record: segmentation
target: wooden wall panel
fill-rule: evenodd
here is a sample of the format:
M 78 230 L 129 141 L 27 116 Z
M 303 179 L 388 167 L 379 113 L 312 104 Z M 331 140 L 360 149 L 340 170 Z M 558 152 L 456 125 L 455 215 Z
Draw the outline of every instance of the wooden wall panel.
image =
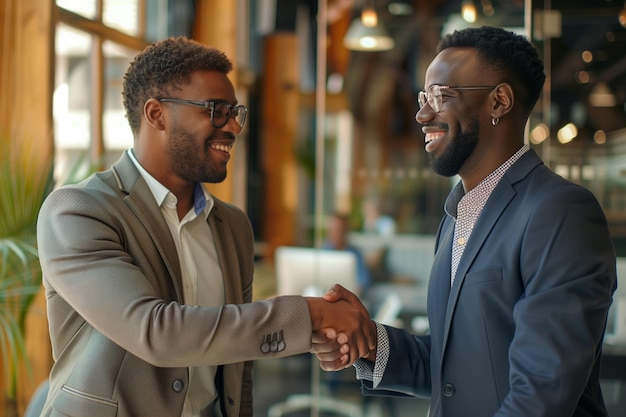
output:
M 0 9 L 0 89 L 0 136 L 15 146 L 23 147 L 35 160 L 41 161 L 40 167 L 47 167 L 52 157 L 53 149 L 52 99 L 53 91 L 53 61 L 54 57 L 53 38 L 54 29 L 53 8 L 54 1 L 30 0 L 4 0 Z M 27 317 L 26 346 L 32 369 L 32 378 L 22 378 L 27 384 L 18 387 L 17 397 L 20 416 L 37 385 L 47 378 L 52 364 L 51 352 L 45 312 L 45 299 L 42 292 L 34 302 L 31 314 Z M 0 415 L 5 415 L 5 406 L 0 402 Z M 4 401 L 4 395 L 0 395 L 0 401 Z M 4 387 L 0 387 L 0 391 L 4 392 Z
M 275 248 L 280 245 L 293 244 L 295 230 L 298 193 L 297 185 L 298 169 L 295 152 L 300 104 L 298 52 L 296 35 L 292 33 L 275 33 L 266 37 L 264 45 L 264 63 L 262 89 L 262 111 L 261 131 L 263 168 L 265 175 L 265 206 L 263 223 L 264 233 L 263 239 L 267 244 L 266 259 L 272 259 Z
M 193 33 L 193 38 L 202 43 L 220 49 L 235 63 L 237 39 L 237 1 L 198 0 L 196 4 L 196 10 Z M 231 160 L 228 167 L 228 175 L 224 182 L 217 184 L 208 184 L 207 188 L 220 199 L 233 203 L 234 193 L 233 187 L 238 183 L 238 176 L 246 175 L 246 167 L 235 165 L 235 154 L 239 150 L 236 142 Z M 238 84 L 237 75 L 237 67 L 228 75 L 236 88 Z

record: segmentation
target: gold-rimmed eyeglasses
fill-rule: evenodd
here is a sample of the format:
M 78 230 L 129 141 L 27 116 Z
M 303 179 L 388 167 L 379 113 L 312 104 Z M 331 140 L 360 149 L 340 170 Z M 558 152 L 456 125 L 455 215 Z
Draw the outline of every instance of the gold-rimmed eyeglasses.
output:
M 436 85 L 431 85 L 426 91 L 420 91 L 418 94 L 418 103 L 421 110 L 427 103 L 428 103 L 435 113 L 439 113 L 441 111 L 443 102 L 443 90 L 449 89 L 452 90 L 487 90 L 495 88 L 497 86 L 452 86 Z
M 247 107 L 240 105 L 231 106 L 228 102 L 221 100 L 216 100 L 198 101 L 173 98 L 158 98 L 158 102 L 167 102 L 179 104 L 183 104 L 201 107 L 209 111 L 212 125 L 215 128 L 221 128 L 225 126 L 231 118 L 234 118 L 241 128 L 244 126 L 248 111 Z

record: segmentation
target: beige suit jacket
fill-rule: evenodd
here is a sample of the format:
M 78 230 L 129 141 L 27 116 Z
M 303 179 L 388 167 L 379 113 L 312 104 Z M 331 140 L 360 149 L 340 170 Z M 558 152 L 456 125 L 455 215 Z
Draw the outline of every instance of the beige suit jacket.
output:
M 221 364 L 216 383 L 225 417 L 252 416 L 252 360 L 303 353 L 310 349 L 311 323 L 306 301 L 298 296 L 279 297 L 271 300 L 252 302 L 253 254 L 253 235 L 248 218 L 240 209 L 216 199 L 208 221 L 215 240 L 224 278 L 226 305 L 216 308 L 183 305 L 181 274 L 175 246 L 165 221 L 147 185 L 126 154 L 111 169 L 94 175 L 77 185 L 65 186 L 53 192 L 43 204 L 38 221 L 38 243 L 46 293 L 50 334 L 55 363 L 50 375 L 50 390 L 42 416 L 180 417 L 189 382 L 188 367 Z

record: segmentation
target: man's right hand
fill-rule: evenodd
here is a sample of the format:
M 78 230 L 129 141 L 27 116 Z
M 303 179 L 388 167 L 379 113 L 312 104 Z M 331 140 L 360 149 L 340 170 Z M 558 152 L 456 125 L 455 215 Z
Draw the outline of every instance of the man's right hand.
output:
M 369 314 L 358 298 L 340 285 L 336 285 L 329 291 L 334 291 L 335 298 L 327 294 L 324 298 L 306 297 L 309 307 L 314 332 L 321 329 L 334 329 L 341 340 L 345 338 L 349 348 L 349 360 L 348 367 L 361 357 L 367 357 L 376 346 L 376 326 L 371 320 Z

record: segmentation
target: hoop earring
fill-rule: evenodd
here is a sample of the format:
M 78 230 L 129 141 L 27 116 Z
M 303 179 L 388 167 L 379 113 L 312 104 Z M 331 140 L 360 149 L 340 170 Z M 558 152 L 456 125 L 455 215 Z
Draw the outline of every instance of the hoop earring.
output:
M 491 122 L 492 125 L 495 126 L 499 123 L 500 119 L 501 118 L 496 118 L 492 117 Z

